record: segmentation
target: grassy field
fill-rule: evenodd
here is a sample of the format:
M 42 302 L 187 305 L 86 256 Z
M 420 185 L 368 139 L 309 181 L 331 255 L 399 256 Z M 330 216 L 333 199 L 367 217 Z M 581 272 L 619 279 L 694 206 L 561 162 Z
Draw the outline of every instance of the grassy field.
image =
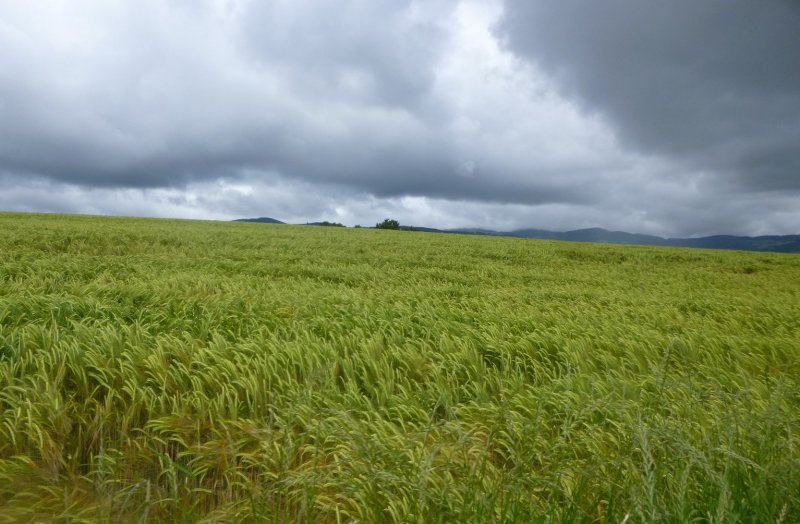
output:
M 798 522 L 800 509 L 800 256 L 789 255 L 582 244 L 362 229 L 47 215 L 0 214 L 0 522 L 36 521 L 87 522 L 623 522 Z

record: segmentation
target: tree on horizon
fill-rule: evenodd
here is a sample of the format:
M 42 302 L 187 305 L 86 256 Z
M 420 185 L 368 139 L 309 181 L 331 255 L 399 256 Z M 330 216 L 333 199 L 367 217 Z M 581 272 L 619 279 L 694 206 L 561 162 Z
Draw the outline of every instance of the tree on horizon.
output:
M 382 229 L 399 230 L 400 228 L 400 224 L 398 220 L 386 218 L 383 222 L 376 224 L 376 229 Z

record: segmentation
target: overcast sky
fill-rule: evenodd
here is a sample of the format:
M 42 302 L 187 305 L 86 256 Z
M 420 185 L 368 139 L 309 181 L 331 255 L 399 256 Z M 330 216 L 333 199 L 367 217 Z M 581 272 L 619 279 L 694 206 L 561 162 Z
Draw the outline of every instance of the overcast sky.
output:
M 438 227 L 540 228 L 562 230 L 596 226 L 670 236 L 800 233 L 800 2 L 789 0 L 557 0 L 127 0 L 0 0 L 0 210 L 226 219 L 268 216 L 291 222 L 330 220 L 367 226 L 391 216 L 405 224 Z

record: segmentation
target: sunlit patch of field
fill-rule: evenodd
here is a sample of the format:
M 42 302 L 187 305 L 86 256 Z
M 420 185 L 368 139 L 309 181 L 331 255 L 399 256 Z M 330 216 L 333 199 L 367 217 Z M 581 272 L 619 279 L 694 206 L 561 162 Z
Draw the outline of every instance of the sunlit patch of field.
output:
M 489 522 L 632 521 L 793 522 L 800 516 L 800 259 L 795 255 L 598 245 L 361 229 L 46 215 L 0 214 L 0 522 L 59 520 L 66 522 L 128 521 Z

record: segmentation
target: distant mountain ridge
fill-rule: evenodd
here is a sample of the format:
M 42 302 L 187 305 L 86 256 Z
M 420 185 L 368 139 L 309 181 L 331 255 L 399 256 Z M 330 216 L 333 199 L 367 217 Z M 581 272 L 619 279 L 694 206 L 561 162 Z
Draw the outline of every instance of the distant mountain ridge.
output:
M 796 253 L 800 253 L 800 235 L 776 235 L 749 237 L 745 236 L 719 235 L 695 238 L 665 238 L 653 235 L 635 234 L 618 231 L 611 231 L 600 228 L 591 228 L 560 232 L 532 229 L 522 229 L 503 234 L 516 237 L 589 242 L 594 242 L 641 245 L 743 250 L 748 251 L 762 251 Z
M 602 228 L 590 228 L 558 232 L 531 228 L 503 232 L 477 228 L 466 228 L 446 230 L 437 230 L 429 228 L 409 228 L 408 229 L 464 234 L 471 234 L 568 241 L 620 244 L 702 248 L 711 249 L 730 249 L 734 250 L 800 253 L 800 235 L 776 235 L 749 237 L 745 236 L 719 235 L 695 238 L 667 238 L 651 235 L 606 230 Z
M 267 217 L 260 217 L 258 218 L 251 218 L 237 219 L 233 221 L 240 222 L 254 222 L 261 223 L 282 224 L 286 223 L 273 218 Z
M 410 230 L 422 232 L 501 236 L 538 239 L 619 244 L 683 247 L 769 252 L 800 253 L 800 235 L 773 235 L 749 237 L 747 236 L 717 235 L 695 238 L 667 238 L 651 235 L 606 230 L 602 228 L 590 228 L 558 232 L 531 228 L 521 229 L 505 232 L 479 228 L 439 229 L 426 227 L 400 226 L 404 230 Z M 240 219 L 237 221 L 283 224 L 284 222 L 266 217 L 251 219 Z

